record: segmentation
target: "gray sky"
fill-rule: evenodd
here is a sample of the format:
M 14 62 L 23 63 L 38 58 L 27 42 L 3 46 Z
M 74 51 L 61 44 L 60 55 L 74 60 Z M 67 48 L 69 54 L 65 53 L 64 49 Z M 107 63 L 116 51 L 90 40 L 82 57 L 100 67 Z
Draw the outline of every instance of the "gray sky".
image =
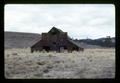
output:
M 69 36 L 75 39 L 76 38 L 80 39 L 85 38 L 91 38 L 93 39 L 107 36 L 111 36 L 114 37 L 115 35 L 115 8 L 113 4 L 9 4 L 5 5 L 5 31 L 10 31 L 23 32 L 38 33 L 47 32 L 54 26 L 68 33 Z

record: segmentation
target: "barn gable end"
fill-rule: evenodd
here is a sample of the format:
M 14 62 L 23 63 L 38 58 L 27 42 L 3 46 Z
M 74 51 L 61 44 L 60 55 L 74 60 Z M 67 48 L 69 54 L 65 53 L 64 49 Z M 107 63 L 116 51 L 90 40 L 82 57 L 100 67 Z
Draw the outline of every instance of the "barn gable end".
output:
M 55 27 L 54 27 L 47 33 L 42 33 L 42 37 L 41 40 L 34 44 L 31 48 L 31 52 L 36 51 L 40 51 L 44 50 L 49 51 L 54 51 L 61 52 L 61 49 L 64 50 L 62 49 L 70 51 L 76 50 L 79 51 L 80 49 L 80 48 L 84 49 L 81 47 L 80 46 L 68 37 L 67 32 L 63 32 L 62 30 L 58 29 Z

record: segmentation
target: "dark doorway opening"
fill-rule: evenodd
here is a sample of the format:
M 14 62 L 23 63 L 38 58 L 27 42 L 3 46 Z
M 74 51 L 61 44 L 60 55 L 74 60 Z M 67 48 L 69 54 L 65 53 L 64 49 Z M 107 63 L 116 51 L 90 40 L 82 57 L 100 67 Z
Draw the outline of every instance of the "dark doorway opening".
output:
M 56 42 L 53 42 L 53 45 L 56 45 Z
M 74 51 L 78 51 L 78 48 L 77 47 L 73 47 L 72 50 Z
M 50 47 L 48 46 L 43 46 L 43 49 L 48 52 L 50 51 Z
M 67 48 L 65 45 L 64 47 L 65 51 Z

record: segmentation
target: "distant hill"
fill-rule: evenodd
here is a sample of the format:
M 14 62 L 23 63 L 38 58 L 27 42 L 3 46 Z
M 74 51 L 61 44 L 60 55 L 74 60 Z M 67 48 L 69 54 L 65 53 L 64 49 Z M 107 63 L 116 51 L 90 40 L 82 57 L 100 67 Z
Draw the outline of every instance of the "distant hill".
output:
M 103 47 L 115 47 L 115 37 L 110 37 L 112 38 L 103 37 L 105 38 L 92 39 L 86 39 L 74 40 L 75 41 L 81 43 L 81 42 L 91 45 L 95 45 Z
M 14 32 L 4 32 L 4 43 L 5 41 L 4 47 L 7 48 L 22 48 L 26 47 L 24 48 L 29 47 L 35 43 L 39 40 L 41 39 L 41 35 L 39 34 L 32 33 L 28 33 Z
M 89 44 L 88 43 L 76 41 L 78 45 L 79 44 L 81 47 L 86 48 L 91 48 L 89 49 L 94 48 L 104 48 L 102 46 Z M 74 39 L 74 41 L 75 41 L 75 40 Z

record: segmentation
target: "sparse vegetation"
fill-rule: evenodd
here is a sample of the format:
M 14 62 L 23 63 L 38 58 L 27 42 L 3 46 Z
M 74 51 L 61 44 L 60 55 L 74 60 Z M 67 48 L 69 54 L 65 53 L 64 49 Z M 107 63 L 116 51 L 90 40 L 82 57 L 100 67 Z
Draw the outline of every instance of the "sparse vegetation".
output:
M 77 79 L 84 78 L 114 78 L 115 76 L 115 49 L 85 49 L 85 51 L 83 52 L 77 52 L 75 51 L 71 53 L 63 52 L 65 53 L 48 52 L 42 53 L 44 52 L 38 52 L 30 53 L 30 48 L 25 48 L 23 49 L 5 49 L 5 57 L 4 55 L 5 63 L 5 78 L 12 79 L 34 79 L 49 78 L 53 79 L 58 78 L 79 78 Z

